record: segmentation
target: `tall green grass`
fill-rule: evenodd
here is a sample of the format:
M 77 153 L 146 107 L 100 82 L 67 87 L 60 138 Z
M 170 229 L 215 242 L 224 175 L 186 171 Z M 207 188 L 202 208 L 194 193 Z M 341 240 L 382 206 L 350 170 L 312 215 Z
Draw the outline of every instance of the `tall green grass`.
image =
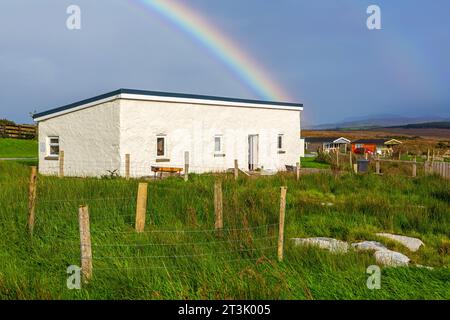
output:
M 38 155 L 38 144 L 37 140 L 24 140 L 18 139 L 0 138 L 0 158 L 36 158 Z
M 325 169 L 330 169 L 330 165 L 326 163 L 317 162 L 315 157 L 304 157 L 302 158 L 301 159 L 301 164 L 302 168 L 306 168 Z
M 302 176 L 300 181 L 287 174 L 257 178 L 241 178 L 236 182 L 228 175 L 192 175 L 187 183 L 178 178 L 149 182 L 146 233 L 136 234 L 133 230 L 138 180 L 39 177 L 36 226 L 31 239 L 26 230 L 29 167 L 16 163 L 0 163 L 0 299 L 450 299 L 449 247 L 450 227 L 450 188 L 448 182 L 434 175 L 415 179 L 395 176 L 314 174 Z M 384 242 L 388 247 L 406 253 L 414 264 L 433 266 L 433 270 L 414 267 L 400 268 L 382 268 L 381 290 L 369 290 L 366 286 L 366 268 L 376 262 L 370 253 L 333 254 L 319 249 L 293 247 L 289 237 L 327 236 L 347 241 L 376 240 Z M 90 213 L 94 272 L 93 280 L 81 290 L 68 290 L 66 286 L 66 268 L 70 265 L 80 265 L 80 249 L 77 211 L 80 204 L 88 204 Z M 284 262 L 277 262 L 276 247 L 278 231 L 279 189 L 282 185 L 288 186 L 286 213 L 286 241 Z M 420 237 L 426 245 L 414 254 L 398 244 L 378 239 L 373 233 L 382 231 L 391 232 Z M 220 237 L 214 233 L 214 202 L 213 187 L 215 179 L 223 179 L 224 231 Z

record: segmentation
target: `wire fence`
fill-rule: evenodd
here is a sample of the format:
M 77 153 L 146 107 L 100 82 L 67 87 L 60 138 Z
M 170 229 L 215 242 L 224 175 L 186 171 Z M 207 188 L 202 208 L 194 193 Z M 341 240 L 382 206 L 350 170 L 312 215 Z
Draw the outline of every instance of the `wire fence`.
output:
M 246 262 L 256 261 L 263 256 L 276 256 L 277 234 L 268 229 L 277 227 L 278 223 L 267 223 L 254 226 L 237 226 L 232 225 L 218 229 L 213 227 L 208 228 L 179 226 L 175 228 L 166 228 L 156 224 L 149 224 L 143 232 L 137 233 L 133 227 L 136 217 L 138 195 L 136 186 L 137 182 L 132 181 L 123 188 L 116 189 L 113 194 L 106 192 L 90 196 L 85 192 L 72 192 L 72 190 L 83 189 L 84 182 L 76 179 L 69 179 L 69 185 L 64 186 L 67 196 L 58 190 L 64 180 L 49 178 L 37 179 L 33 223 L 36 227 L 32 235 L 46 242 L 37 242 L 43 250 L 50 250 L 49 246 L 57 251 L 66 249 L 65 258 L 83 265 L 83 260 L 90 259 L 95 272 L 100 271 L 113 270 L 120 273 L 129 270 L 149 270 L 156 269 L 183 270 L 192 263 L 196 264 L 203 260 L 214 259 L 224 264 L 237 261 Z M 179 200 L 179 216 L 186 212 L 194 194 L 204 199 L 205 203 L 213 201 L 213 187 L 199 185 L 192 191 L 183 182 L 183 187 L 164 185 L 158 182 L 146 184 L 152 200 L 159 201 L 170 193 L 185 193 L 189 196 Z M 93 244 L 80 243 L 76 240 L 80 232 L 78 224 L 79 220 L 77 208 L 81 203 L 90 207 L 90 236 Z M 23 192 L 17 194 L 17 202 L 8 207 L 18 206 L 23 211 L 30 208 L 25 194 L 31 190 L 32 178 L 19 181 L 5 183 L 4 185 L 15 186 Z M 105 185 L 113 186 L 114 180 L 94 180 L 95 189 Z M 83 250 L 86 246 L 93 252 L 89 257 L 83 256 Z M 154 211 L 145 214 L 149 220 Z M 161 260 L 168 265 L 161 266 Z M 212 202 L 207 210 L 212 210 Z M 203 225 L 208 219 L 198 225 Z
M 213 185 L 199 184 L 192 188 L 190 184 L 165 185 L 158 181 L 148 182 L 147 187 L 150 192 L 148 203 L 152 207 L 145 214 L 146 218 L 153 221 L 143 231 L 137 232 L 134 227 L 138 206 L 136 201 L 139 196 L 136 188 L 138 181 L 131 181 L 113 192 L 104 192 L 94 195 L 89 195 L 89 189 L 114 185 L 115 180 L 95 180 L 91 186 L 75 197 L 68 192 L 67 198 L 55 197 L 53 193 L 62 180 L 49 178 L 37 182 L 36 216 L 33 221 L 38 227 L 35 231 L 35 236 L 51 239 L 53 247 L 68 248 L 73 255 L 67 258 L 83 264 L 83 260 L 90 259 L 93 265 L 94 272 L 111 271 L 124 272 L 128 270 L 184 270 L 192 264 L 205 260 L 215 259 L 221 263 L 257 261 L 266 257 L 276 259 L 280 236 L 280 221 L 274 222 L 273 216 L 278 218 L 277 213 L 272 214 L 272 219 L 264 217 L 254 225 L 249 225 L 248 221 L 229 220 L 230 224 L 221 228 L 213 227 L 213 220 L 209 219 L 215 209 Z M 167 224 L 159 224 L 155 219 L 158 201 L 165 197 L 172 199 L 172 193 L 187 195 L 177 199 L 177 218 L 185 218 L 192 200 L 200 198 L 206 204 L 204 210 L 207 217 L 196 227 L 181 225 L 166 228 Z M 80 234 L 77 208 L 81 203 L 90 207 L 90 234 L 92 243 L 77 242 L 77 238 Z M 332 208 L 341 206 L 360 205 L 357 199 L 316 199 L 305 197 L 295 201 L 312 206 Z M 23 197 L 30 188 L 30 179 L 22 178 L 14 182 L 0 183 L 0 188 L 4 186 L 15 186 L 22 191 L 16 197 L 21 200 L 13 205 L 27 209 L 29 199 Z M 239 202 L 239 197 L 234 198 L 235 186 L 225 185 L 224 192 L 229 198 L 230 210 L 242 217 L 239 208 L 247 206 Z M 383 206 L 389 209 L 398 209 L 427 210 L 427 206 L 420 204 L 404 204 L 388 203 Z M 279 188 L 272 188 L 266 198 L 278 200 Z M 84 184 L 84 180 L 70 179 L 71 183 L 69 188 L 77 188 Z M 49 219 L 62 218 L 58 226 L 49 227 Z M 93 251 L 91 256 L 83 256 L 83 248 L 88 248 Z
M 49 175 L 59 175 L 62 171 L 65 176 L 80 177 L 85 177 L 89 176 L 98 177 L 125 177 L 128 175 L 131 177 L 156 177 L 159 175 L 155 168 L 171 168 L 173 172 L 171 175 L 181 175 L 185 173 L 185 163 L 173 161 L 164 162 L 150 161 L 137 161 L 131 160 L 129 164 L 119 159 L 115 161 L 109 160 L 105 161 L 97 160 L 76 160 L 64 159 L 63 162 L 57 161 L 45 161 L 40 164 L 40 172 Z M 188 164 L 189 173 L 222 173 L 231 171 L 234 167 L 234 162 L 217 160 L 218 165 L 212 165 L 204 163 Z M 240 166 L 240 170 L 247 170 L 248 168 Z

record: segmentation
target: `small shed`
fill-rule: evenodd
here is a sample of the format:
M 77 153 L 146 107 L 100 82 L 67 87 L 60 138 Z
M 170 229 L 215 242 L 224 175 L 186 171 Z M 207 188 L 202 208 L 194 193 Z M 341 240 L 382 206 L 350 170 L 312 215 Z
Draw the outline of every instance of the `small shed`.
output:
M 360 139 L 352 142 L 352 152 L 356 154 L 363 154 L 370 153 L 368 154 L 388 155 L 392 154 L 394 150 L 394 147 L 399 145 L 402 143 L 398 140 L 394 139 Z
M 351 142 L 350 140 L 344 137 L 305 137 L 305 150 L 311 152 L 315 152 L 319 149 L 325 152 L 328 152 L 338 150 L 342 152 L 347 152 L 349 146 Z

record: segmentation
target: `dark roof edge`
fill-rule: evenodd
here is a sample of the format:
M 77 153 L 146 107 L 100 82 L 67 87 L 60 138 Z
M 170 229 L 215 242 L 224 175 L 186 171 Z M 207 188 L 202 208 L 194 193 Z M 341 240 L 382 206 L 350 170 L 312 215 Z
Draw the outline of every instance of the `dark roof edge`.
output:
M 83 100 L 63 106 L 52 109 L 33 115 L 33 119 L 39 118 L 45 116 L 55 113 L 67 110 L 86 104 L 121 94 L 129 94 L 142 95 L 166 97 L 196 99 L 220 101 L 243 103 L 249 103 L 265 105 L 277 105 L 282 106 L 302 108 L 304 104 L 270 101 L 256 100 L 224 97 L 192 94 L 176 93 L 130 89 L 119 89 L 114 91 Z
M 388 141 L 391 139 L 360 139 L 352 141 L 353 144 L 358 143 L 383 143 Z
M 37 113 L 33 115 L 33 119 L 39 118 L 45 116 L 55 113 L 67 110 L 86 104 L 111 97 L 122 93 L 122 89 L 121 89 L 114 91 L 100 95 L 91 98 L 78 101 L 77 102 L 66 105 L 48 110 L 43 112 Z

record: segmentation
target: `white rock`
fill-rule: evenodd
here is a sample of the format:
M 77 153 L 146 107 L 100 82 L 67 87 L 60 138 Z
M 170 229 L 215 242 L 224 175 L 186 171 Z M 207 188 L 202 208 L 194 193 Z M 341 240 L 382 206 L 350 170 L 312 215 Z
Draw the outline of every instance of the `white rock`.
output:
M 378 242 L 374 241 L 362 241 L 364 242 L 354 243 L 353 242 L 352 247 L 359 251 L 373 250 L 375 251 L 384 250 L 388 250 L 384 245 Z
M 376 233 L 377 236 L 383 237 L 396 241 L 400 243 L 409 249 L 409 250 L 414 252 L 418 250 L 424 243 L 419 239 L 405 236 L 397 235 L 386 233 Z
M 394 267 L 401 266 L 408 266 L 410 259 L 406 256 L 398 252 L 393 251 L 389 250 L 377 250 L 374 255 L 377 262 L 377 263 L 382 264 L 386 266 L 390 266 Z
M 331 238 L 321 237 L 317 237 L 313 238 L 294 238 L 290 239 L 293 240 L 295 244 L 296 245 L 306 245 L 317 246 L 320 248 L 329 250 L 330 252 L 337 253 L 346 253 L 348 250 L 348 243 L 346 242 Z
M 419 265 L 421 264 L 419 264 L 414 265 L 418 268 L 424 268 L 430 270 L 434 270 L 434 268 L 429 266 Z
M 327 202 L 322 202 L 321 205 L 324 206 L 333 206 L 334 204 L 335 203 Z

